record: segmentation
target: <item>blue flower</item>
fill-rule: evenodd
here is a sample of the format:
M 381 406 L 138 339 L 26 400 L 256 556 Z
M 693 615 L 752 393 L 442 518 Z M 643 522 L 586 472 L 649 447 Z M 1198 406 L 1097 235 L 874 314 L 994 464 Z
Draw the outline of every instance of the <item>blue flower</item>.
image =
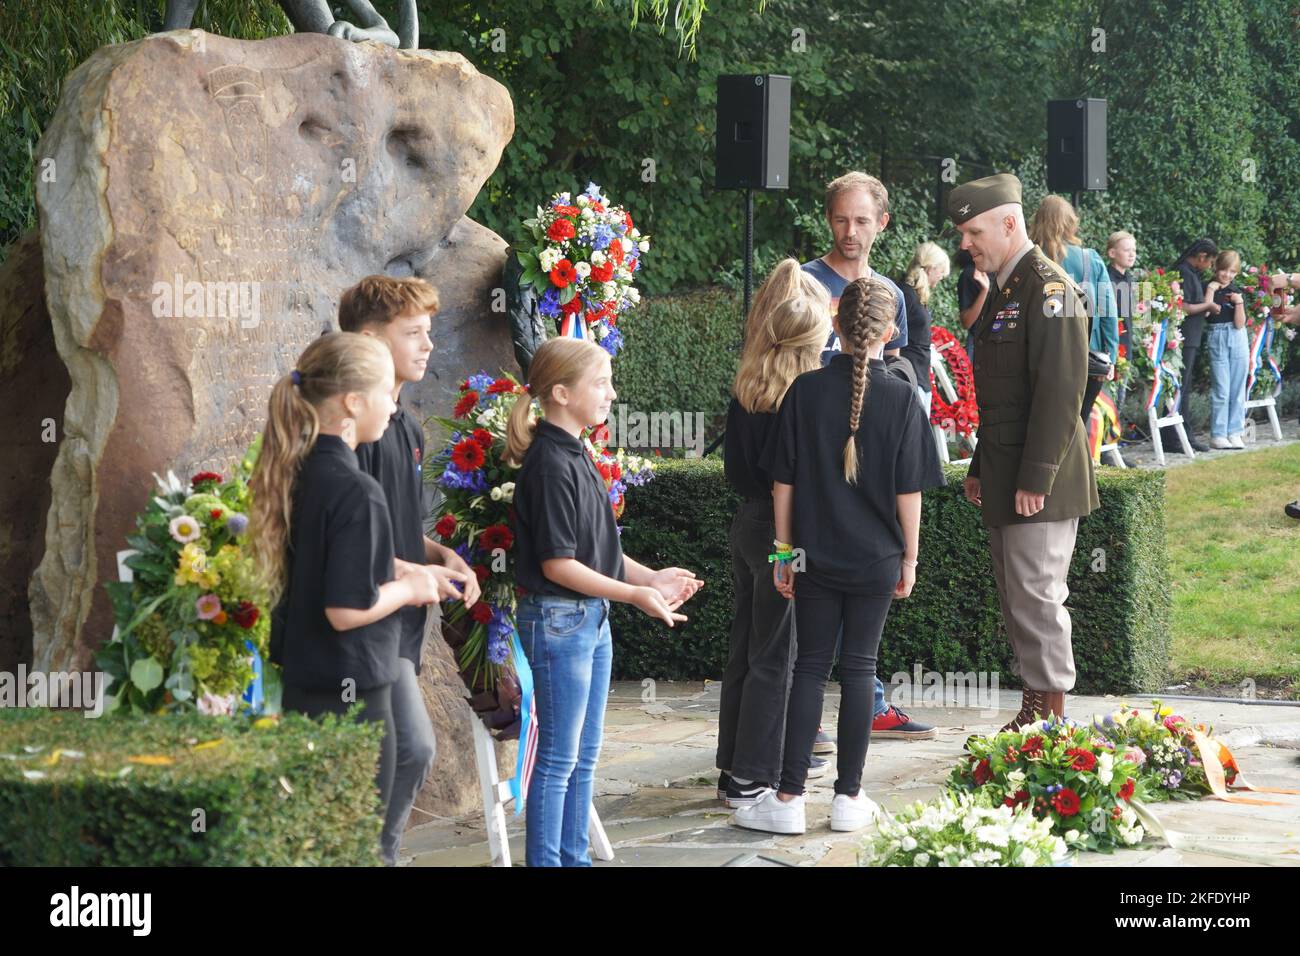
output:
M 601 194 L 599 186 L 593 182 L 589 182 L 583 194 L 593 201 L 606 204 L 607 200 Z
M 559 299 L 560 293 L 558 289 L 551 285 L 543 295 L 539 303 L 539 311 L 544 315 L 550 317 L 558 317 L 561 313 L 561 307 Z
M 226 521 L 226 528 L 232 535 L 237 536 L 242 535 L 247 528 L 249 519 L 246 515 L 238 513 L 231 513 Z
M 487 655 L 490 662 L 496 665 L 500 665 L 506 662 L 509 655 L 509 643 L 503 639 L 489 637 L 487 649 Z
M 598 224 L 592 231 L 592 244 L 595 249 L 604 250 L 608 248 L 614 236 L 613 230 L 607 224 Z
M 598 344 L 612 356 L 616 356 L 623 345 L 623 337 L 621 332 L 616 328 L 607 326 L 608 330 L 603 338 L 598 339 Z
M 468 377 L 468 381 L 471 389 L 477 391 L 482 397 L 486 390 L 496 379 L 482 371 L 474 375 Z

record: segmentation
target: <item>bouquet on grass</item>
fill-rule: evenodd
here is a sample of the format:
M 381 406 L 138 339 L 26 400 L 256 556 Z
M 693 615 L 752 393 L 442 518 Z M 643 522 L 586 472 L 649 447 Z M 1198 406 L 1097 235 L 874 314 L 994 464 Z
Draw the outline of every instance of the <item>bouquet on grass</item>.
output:
M 430 467 L 442 497 L 433 532 L 466 561 L 477 575 L 483 596 L 468 610 L 462 601 L 453 601 L 445 619 L 452 625 L 469 616 L 471 625 L 460 649 L 459 666 L 470 679 L 491 689 L 510 659 L 510 644 L 514 631 L 518 593 L 515 581 L 515 516 L 513 497 L 518 467 L 506 461 L 508 419 L 515 400 L 528 390 L 508 373 L 496 378 L 480 372 L 462 382 L 452 418 L 435 419 L 451 433 Z M 627 487 L 646 483 L 654 471 L 650 460 L 607 450 L 608 430 L 602 425 L 585 435 L 587 448 L 604 480 L 615 519 L 622 515 Z M 541 416 L 534 404 L 534 421 Z
M 1145 835 L 1130 801 L 1148 796 L 1148 783 L 1135 764 L 1106 739 L 1097 737 L 1090 727 L 1064 720 L 1032 722 L 1015 731 L 968 739 L 966 747 L 970 754 L 953 769 L 947 784 L 950 790 L 980 794 L 1011 809 L 1026 808 L 1034 817 L 1051 822 L 1053 834 L 1062 837 L 1071 848 L 1109 852 L 1117 846 L 1136 845 Z
M 640 234 L 627 210 L 612 204 L 593 182 L 575 200 L 569 192 L 557 193 L 546 207 L 537 206 L 537 217 L 523 221 L 524 241 L 515 254 L 524 270 L 519 283 L 532 286 L 539 297 L 538 311 L 557 323 L 555 330 L 562 336 L 593 339 L 613 356 L 622 348 L 623 338 L 617 327 L 618 318 L 640 302 L 640 293 L 631 283 L 642 253 L 649 251 L 649 237 Z
M 1064 839 L 1053 834 L 1052 822 L 1034 817 L 1023 805 L 1013 808 L 1004 804 L 995 805 L 988 794 L 946 793 L 932 803 L 915 803 L 879 823 L 877 833 L 862 843 L 857 861 L 863 866 L 954 867 L 1011 866 L 1061 866 L 1070 851 Z
M 227 480 L 217 473 L 200 472 L 184 483 L 173 474 L 157 479 L 158 493 L 137 520 L 135 533 L 126 540 L 135 553 L 125 560 L 133 581 L 105 583 L 117 627 L 114 638 L 99 651 L 96 662 L 110 678 L 109 708 L 150 713 L 163 710 L 194 708 L 209 714 L 232 714 L 243 705 L 241 697 L 257 675 L 267 650 L 269 627 L 265 592 L 260 583 L 245 539 L 251 502 L 247 481 L 257 454 L 257 442 L 239 465 L 238 474 Z

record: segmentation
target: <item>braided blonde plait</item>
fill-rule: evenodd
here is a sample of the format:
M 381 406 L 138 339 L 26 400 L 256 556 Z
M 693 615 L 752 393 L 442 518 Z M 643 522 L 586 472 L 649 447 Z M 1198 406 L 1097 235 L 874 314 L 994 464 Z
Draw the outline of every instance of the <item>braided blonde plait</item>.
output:
M 843 461 L 845 480 L 851 484 L 856 484 L 858 475 L 858 456 L 855 436 L 861 421 L 861 413 L 870 389 L 868 354 L 869 348 L 885 339 L 891 332 L 896 309 L 895 295 L 889 284 L 880 278 L 863 277 L 850 283 L 841 296 L 838 315 L 842 334 L 852 345 L 853 373 L 849 420 L 849 434 L 844 448 Z

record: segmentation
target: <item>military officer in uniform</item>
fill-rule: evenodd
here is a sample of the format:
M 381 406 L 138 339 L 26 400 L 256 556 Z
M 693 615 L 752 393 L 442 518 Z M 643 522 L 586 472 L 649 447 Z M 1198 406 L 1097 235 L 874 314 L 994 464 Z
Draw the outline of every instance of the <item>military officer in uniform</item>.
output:
M 1087 377 L 1089 328 L 1082 292 L 1060 267 L 1027 238 L 1019 179 L 1006 173 L 964 183 L 951 191 L 947 211 L 962 236 L 961 246 L 992 280 L 983 311 L 970 330 L 975 342 L 974 376 L 980 420 L 977 445 L 965 483 L 965 496 L 980 509 L 988 532 L 1001 609 L 1024 690 L 1020 711 L 1004 731 L 1049 714 L 1064 716 L 1065 695 L 1076 683 L 1066 580 L 1080 519 L 1100 506 L 1092 461 L 1079 413 Z

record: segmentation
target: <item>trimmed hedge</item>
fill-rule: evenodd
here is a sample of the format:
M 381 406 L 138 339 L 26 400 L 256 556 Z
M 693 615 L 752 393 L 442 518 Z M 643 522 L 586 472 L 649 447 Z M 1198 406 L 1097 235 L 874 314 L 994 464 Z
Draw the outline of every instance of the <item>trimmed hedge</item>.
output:
M 86 718 L 80 712 L 6 708 L 0 711 L 0 866 L 123 866 L 378 865 L 380 822 L 374 779 L 382 727 L 330 716 L 318 723 L 296 714 L 274 720 L 181 715 Z
M 1082 520 L 1068 579 L 1078 693 L 1116 693 L 1157 690 L 1166 678 L 1171 600 L 1164 527 L 1164 472 L 1102 468 L 1097 473 L 1102 508 Z M 613 607 L 614 674 L 617 679 L 695 680 L 720 678 L 726 665 L 733 593 L 727 531 L 739 501 L 726 483 L 720 458 L 662 462 L 654 481 L 634 492 L 624 519 L 622 543 L 626 553 L 653 567 L 678 565 L 692 570 L 707 584 L 683 609 L 690 621 L 671 630 L 625 604 Z M 947 486 L 924 494 L 918 578 L 912 597 L 895 603 L 884 630 L 879 671 L 883 677 L 915 667 L 940 672 L 998 671 L 1000 686 L 1014 685 L 1010 647 L 1001 617 L 987 538 L 978 510 L 966 502 L 960 488 L 967 469 L 950 465 Z

